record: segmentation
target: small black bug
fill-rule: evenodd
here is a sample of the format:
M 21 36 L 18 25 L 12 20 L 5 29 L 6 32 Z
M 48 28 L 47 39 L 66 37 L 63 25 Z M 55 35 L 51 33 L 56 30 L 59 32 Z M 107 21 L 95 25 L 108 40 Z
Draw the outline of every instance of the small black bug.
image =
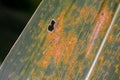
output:
M 52 19 L 48 27 L 48 31 L 53 31 L 54 29 L 55 21 L 53 20 Z

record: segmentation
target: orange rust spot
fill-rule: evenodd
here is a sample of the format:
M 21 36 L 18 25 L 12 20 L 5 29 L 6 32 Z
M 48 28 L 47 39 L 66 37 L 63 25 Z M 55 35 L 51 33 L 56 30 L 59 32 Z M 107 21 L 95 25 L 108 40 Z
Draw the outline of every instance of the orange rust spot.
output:
M 108 39 L 108 42 L 112 42 L 114 40 L 113 35 L 110 35 Z
M 65 80 L 71 80 L 71 77 L 67 75 Z
M 41 19 L 38 25 L 41 29 L 42 27 L 42 31 L 46 30 L 47 27 L 45 26 L 49 26 L 47 25 L 49 24 L 45 25 L 45 21 Z
M 85 20 L 87 19 L 89 12 L 89 8 L 86 4 L 80 11 L 80 13 L 84 16 Z
M 83 62 L 82 61 L 78 63 L 78 66 L 83 67 Z
M 63 30 L 63 26 L 62 23 L 63 25 L 64 16 L 65 12 L 62 12 L 58 17 L 55 24 L 55 31 L 56 33 L 60 33 L 61 30 Z
M 49 57 L 51 56 L 49 56 L 46 58 L 45 59 L 45 55 L 41 61 L 38 61 L 37 65 L 42 67 L 47 68 L 49 62 L 47 62 L 51 60 L 50 59 Z
M 49 80 L 53 79 L 53 78 L 55 74 L 54 73 L 48 76 L 44 76 L 45 80 Z
M 39 78 L 35 77 L 34 76 L 33 80 L 41 80 Z
M 92 58 L 93 60 L 94 55 L 93 54 L 89 54 L 86 56 L 84 57 L 87 58 L 91 60 Z
M 94 2 L 97 2 L 97 0 L 94 0 Z

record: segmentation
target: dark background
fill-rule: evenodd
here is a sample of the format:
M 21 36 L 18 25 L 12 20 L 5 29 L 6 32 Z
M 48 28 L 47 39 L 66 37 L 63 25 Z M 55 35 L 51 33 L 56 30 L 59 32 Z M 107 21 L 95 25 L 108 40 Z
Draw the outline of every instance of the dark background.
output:
M 41 1 L 42 0 L 0 0 L 0 64 L 1 64 L 11 48 L 19 36 L 23 29 L 26 25 L 29 20 L 34 12 Z

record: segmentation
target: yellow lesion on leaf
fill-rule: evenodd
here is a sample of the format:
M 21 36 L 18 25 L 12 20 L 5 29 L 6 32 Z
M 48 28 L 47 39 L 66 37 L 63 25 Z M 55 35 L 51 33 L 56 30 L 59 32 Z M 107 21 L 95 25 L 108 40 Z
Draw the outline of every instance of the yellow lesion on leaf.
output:
M 100 59 L 100 64 L 103 64 L 104 59 L 104 55 L 101 55 L 99 61 Z
M 89 14 L 89 8 L 86 4 L 80 11 L 80 12 L 83 16 L 85 20 L 86 20 Z
M 40 80 L 40 78 L 36 77 L 34 77 L 33 80 Z
M 115 72 L 118 73 L 119 73 L 119 66 L 120 68 L 119 64 L 116 64 L 115 67 Z
M 34 71 L 35 73 L 35 69 L 32 69 L 30 73 L 31 76 L 34 76 L 35 75 Z

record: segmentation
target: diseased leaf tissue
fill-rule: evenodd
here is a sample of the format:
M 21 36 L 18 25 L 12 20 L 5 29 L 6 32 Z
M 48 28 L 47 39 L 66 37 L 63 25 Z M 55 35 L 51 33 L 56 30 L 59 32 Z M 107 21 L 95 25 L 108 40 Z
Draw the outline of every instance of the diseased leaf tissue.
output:
M 0 72 L 0 80 L 120 80 L 120 1 L 118 0 L 43 0 L 42 2 L 29 22 L 26 26 L 21 35 L 9 53 L 1 67 Z

